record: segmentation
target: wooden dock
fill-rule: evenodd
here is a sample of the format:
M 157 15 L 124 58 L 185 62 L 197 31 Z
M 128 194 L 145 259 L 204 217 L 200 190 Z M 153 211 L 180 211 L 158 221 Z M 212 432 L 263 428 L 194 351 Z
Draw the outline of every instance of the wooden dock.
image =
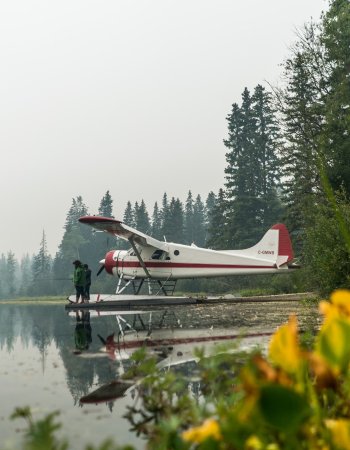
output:
M 231 295 L 219 296 L 162 296 L 140 295 L 133 295 L 97 294 L 91 295 L 90 301 L 85 303 L 75 303 L 75 296 L 73 295 L 68 298 L 69 303 L 66 305 L 66 309 L 71 310 L 80 309 L 105 309 L 109 308 L 132 309 L 139 307 L 152 306 L 194 305 L 193 304 L 203 305 L 207 304 L 234 303 L 243 303 L 284 302 L 298 302 L 302 300 L 316 298 L 316 294 L 312 293 L 296 293 L 294 294 L 286 294 L 244 297 L 236 297 Z

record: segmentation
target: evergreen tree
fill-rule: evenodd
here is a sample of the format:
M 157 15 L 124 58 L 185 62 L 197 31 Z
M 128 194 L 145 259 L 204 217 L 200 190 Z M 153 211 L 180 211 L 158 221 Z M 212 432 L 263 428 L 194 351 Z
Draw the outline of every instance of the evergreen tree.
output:
M 118 248 L 118 241 L 112 239 L 110 235 L 106 233 L 102 232 L 98 232 L 94 231 L 91 237 L 92 238 L 90 248 L 90 263 L 95 260 L 95 262 L 91 268 L 94 270 L 97 268 L 96 263 L 97 261 L 101 260 L 108 251 L 114 248 Z M 102 198 L 99 207 L 98 211 L 98 215 L 104 217 L 114 218 L 113 213 L 113 201 L 111 196 L 108 190 Z
M 227 201 L 225 197 L 225 191 L 221 188 L 218 193 L 217 198 L 215 204 L 210 211 L 209 216 L 209 220 L 208 233 L 206 245 L 211 248 L 216 249 L 226 249 L 228 246 L 227 239 L 225 233 L 227 226 L 226 216 L 227 212 Z
M 105 217 L 109 217 L 113 218 L 114 217 L 112 212 L 113 210 L 113 201 L 111 196 L 109 192 L 109 190 L 107 190 L 106 194 L 103 196 L 100 202 L 99 210 L 98 211 L 98 215 Z
M 20 281 L 20 287 L 19 294 L 23 296 L 28 294 L 28 290 L 30 285 L 32 281 L 32 258 L 28 255 L 30 254 L 27 254 L 22 257 L 20 264 L 20 272 L 21 276 Z
M 132 205 L 130 201 L 128 201 L 126 207 L 124 211 L 123 219 L 123 223 L 124 223 L 129 226 L 135 228 L 136 222 L 136 212 Z M 126 250 L 130 248 L 130 244 L 126 240 L 120 239 L 117 240 L 117 245 L 114 245 L 114 248 L 118 248 Z M 138 208 L 138 204 L 136 201 L 135 208 L 139 209 Z
M 131 227 L 134 227 L 135 225 L 135 215 L 130 201 L 128 201 L 124 213 L 123 218 L 123 222 L 127 225 Z
M 255 89 L 252 98 L 252 110 L 255 121 L 255 152 L 258 163 L 255 170 L 257 171 L 257 190 L 256 194 L 257 198 L 260 202 L 260 214 L 259 221 L 261 226 L 260 231 L 262 233 L 282 217 L 282 206 L 277 194 L 277 190 L 280 181 L 281 163 L 278 154 L 282 145 L 281 133 L 278 124 L 276 111 L 272 105 L 272 95 L 268 92 L 259 84 Z
M 17 262 L 14 254 L 11 250 L 7 255 L 6 264 L 6 273 L 5 273 L 7 284 L 7 292 L 11 298 L 12 297 L 15 296 L 17 289 L 17 281 L 16 277 L 17 267 Z
M 72 204 L 68 212 L 64 228 L 65 228 L 65 232 L 69 232 L 70 231 L 72 227 L 77 227 L 75 226 L 79 223 L 78 220 L 79 218 L 88 214 L 88 210 L 81 196 L 77 196 L 77 197 L 72 199 Z
M 2 253 L 0 257 L 0 296 L 1 298 L 5 297 L 7 291 L 6 274 L 7 270 L 6 265 L 7 267 L 6 260 L 6 256 Z
M 46 238 L 45 231 L 43 231 L 42 238 L 40 244 L 39 252 L 33 257 L 32 272 L 34 282 L 35 281 L 39 280 L 46 277 L 50 277 L 51 265 L 51 258 L 48 251 Z
M 189 191 L 188 194 L 185 205 L 184 228 L 184 234 L 185 242 L 186 244 L 190 244 L 195 241 L 195 232 L 196 232 L 194 224 L 194 203 L 192 193 L 193 192 Z
M 168 203 L 167 193 L 164 193 L 162 201 L 161 216 L 162 225 L 161 229 L 162 231 L 162 235 L 167 241 L 171 240 L 173 229 L 171 221 L 170 212 L 170 207 Z
M 195 232 L 194 233 L 194 243 L 199 247 L 204 247 L 205 243 L 206 230 L 205 225 L 205 210 L 204 205 L 199 194 L 198 194 L 195 202 L 193 208 L 193 224 Z
M 72 199 L 72 204 L 69 210 L 66 218 L 64 234 L 53 264 L 53 275 L 56 280 L 54 289 L 56 293 L 63 293 L 68 291 L 68 289 L 72 289 L 71 275 L 73 270 L 72 265 L 73 260 L 79 259 L 91 267 L 96 268 L 98 263 L 96 260 L 96 255 L 94 251 L 93 238 L 93 233 L 90 227 L 79 223 L 79 218 L 88 214 L 88 210 L 81 196 Z
M 140 231 L 146 233 L 150 234 L 150 223 L 148 214 L 146 206 L 144 200 L 142 199 L 140 204 L 139 207 L 136 201 L 135 208 L 135 228 Z
M 152 233 L 151 233 L 154 238 L 162 240 L 163 238 L 161 232 L 161 213 L 158 207 L 158 203 L 156 202 L 155 202 L 153 210 L 152 219 Z
M 207 197 L 205 205 L 205 223 L 207 228 L 208 228 L 210 221 L 210 216 L 212 211 L 216 204 L 216 200 L 217 200 L 215 193 L 212 191 L 210 191 Z
M 280 140 L 275 111 L 272 107 L 271 94 L 267 93 L 262 86 L 258 85 L 252 97 L 246 87 L 242 93 L 242 106 L 233 105 L 231 113 L 228 118 L 229 137 L 224 142 L 229 151 L 226 155 L 228 165 L 225 170 L 226 175 L 227 205 L 228 209 L 226 214 L 227 224 L 226 231 L 227 245 L 231 248 L 244 248 L 254 244 L 272 223 L 278 219 L 281 212 L 281 207 L 277 197 L 277 190 L 279 178 L 279 161 L 277 155 Z
M 308 212 L 314 205 L 321 193 L 318 165 L 319 145 L 324 124 L 325 111 L 324 110 L 323 99 L 328 90 L 328 70 L 324 65 L 324 52 L 322 48 L 319 27 L 312 23 L 305 26 L 299 41 L 294 47 L 292 55 L 284 64 L 284 79 L 286 87 L 278 93 L 283 120 L 285 140 L 283 148 L 283 170 L 285 178 L 283 186 L 287 208 L 287 223 L 290 230 L 297 238 L 297 249 L 301 250 L 303 233 L 306 227 L 313 225 L 313 218 Z
M 168 217 L 169 222 L 168 227 L 169 225 L 168 241 L 179 243 L 184 243 L 184 217 L 183 206 L 181 202 L 178 198 L 176 199 L 172 197 L 169 207 L 169 219 Z
M 350 84 L 349 80 L 350 66 L 350 53 L 349 49 L 350 35 L 350 3 L 346 0 L 332 0 L 328 11 L 323 15 L 321 40 L 324 47 L 325 60 L 329 71 L 327 96 L 325 98 L 325 119 L 321 147 L 327 163 L 329 180 L 334 190 L 343 189 L 348 196 L 350 192 L 350 155 L 349 151 L 350 145 Z
M 47 248 L 46 236 L 43 230 L 42 238 L 40 244 L 39 252 L 33 257 L 32 268 L 32 282 L 28 292 L 31 295 L 48 295 L 52 293 L 52 275 L 51 271 L 52 265 L 52 260 Z
M 205 204 L 205 245 L 207 245 L 209 238 L 209 229 L 211 226 L 211 217 L 214 206 L 215 208 L 216 202 L 216 196 L 214 192 L 210 191 L 207 197 Z

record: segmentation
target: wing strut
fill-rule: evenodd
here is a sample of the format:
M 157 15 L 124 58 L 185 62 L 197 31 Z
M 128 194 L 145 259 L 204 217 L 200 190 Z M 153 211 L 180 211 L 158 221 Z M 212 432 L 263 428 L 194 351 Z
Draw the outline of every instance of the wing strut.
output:
M 128 239 L 143 269 L 145 273 L 148 278 L 151 278 L 151 276 L 136 246 L 132 237 L 129 237 Z

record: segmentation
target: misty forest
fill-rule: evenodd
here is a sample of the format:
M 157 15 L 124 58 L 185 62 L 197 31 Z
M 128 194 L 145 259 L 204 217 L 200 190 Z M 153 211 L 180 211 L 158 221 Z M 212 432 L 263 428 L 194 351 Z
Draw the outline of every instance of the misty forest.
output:
M 227 135 L 223 137 L 223 150 L 226 154 L 225 185 L 217 192 L 208 192 L 205 198 L 189 190 L 185 200 L 170 196 L 164 191 L 161 202 L 146 206 L 140 190 L 140 199 L 134 204 L 127 202 L 122 220 L 127 224 L 158 239 L 218 249 L 241 249 L 255 244 L 270 226 L 278 222 L 285 222 L 291 235 L 297 261 L 302 268 L 287 275 L 244 276 L 207 280 L 189 280 L 178 282 L 177 289 L 188 292 L 235 292 L 255 289 L 272 293 L 315 290 L 325 294 L 338 287 L 349 287 L 350 261 L 344 230 L 350 226 L 350 134 L 350 4 L 346 1 L 333 1 L 328 11 L 317 21 L 310 21 L 300 30 L 286 60 L 282 62 L 282 76 L 278 84 L 267 88 L 258 83 L 253 89 L 244 87 L 240 100 L 234 103 L 227 116 Z M 113 208 L 118 199 L 113 199 L 108 190 L 101 199 L 98 212 L 91 212 L 79 193 L 73 198 L 65 220 L 62 239 L 55 255 L 48 254 L 46 233 L 38 228 L 38 252 L 33 255 L 26 255 L 19 261 L 12 252 L 0 256 L 0 298 L 12 298 L 20 296 L 67 295 L 73 291 L 72 276 L 72 261 L 79 258 L 93 269 L 92 292 L 114 292 L 117 281 L 103 272 L 97 279 L 95 275 L 107 250 L 128 247 L 128 243 L 103 233 L 94 232 L 88 227 L 77 222 L 80 216 L 91 214 L 114 217 Z

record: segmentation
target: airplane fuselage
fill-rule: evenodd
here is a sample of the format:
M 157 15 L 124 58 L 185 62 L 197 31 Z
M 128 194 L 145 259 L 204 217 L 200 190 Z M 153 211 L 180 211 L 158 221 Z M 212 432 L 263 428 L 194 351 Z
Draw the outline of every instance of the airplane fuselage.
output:
M 216 250 L 201 248 L 194 245 L 189 245 L 160 241 L 137 230 L 115 219 L 97 216 L 84 216 L 78 221 L 89 225 L 97 230 L 109 233 L 129 242 L 131 250 L 112 250 L 107 253 L 104 260 L 100 261 L 101 267 L 111 274 L 126 280 L 145 279 L 166 280 L 175 280 L 187 278 L 204 278 L 245 274 L 269 273 L 282 272 L 289 269 L 294 255 L 288 231 L 284 224 L 275 224 L 268 230 L 257 244 L 243 250 Z
M 219 251 L 184 245 L 171 243 L 166 243 L 166 250 L 156 250 L 145 247 L 139 249 L 140 255 L 151 277 L 157 279 L 177 279 L 207 277 L 228 276 L 234 274 L 245 274 L 268 273 L 280 272 L 281 268 L 277 268 L 276 264 L 271 260 L 247 256 L 246 252 L 238 250 L 232 251 Z M 148 278 L 148 277 L 137 256 L 132 249 L 128 251 L 122 250 L 117 250 L 108 252 L 105 259 L 105 267 L 108 273 L 126 279 L 135 278 Z

